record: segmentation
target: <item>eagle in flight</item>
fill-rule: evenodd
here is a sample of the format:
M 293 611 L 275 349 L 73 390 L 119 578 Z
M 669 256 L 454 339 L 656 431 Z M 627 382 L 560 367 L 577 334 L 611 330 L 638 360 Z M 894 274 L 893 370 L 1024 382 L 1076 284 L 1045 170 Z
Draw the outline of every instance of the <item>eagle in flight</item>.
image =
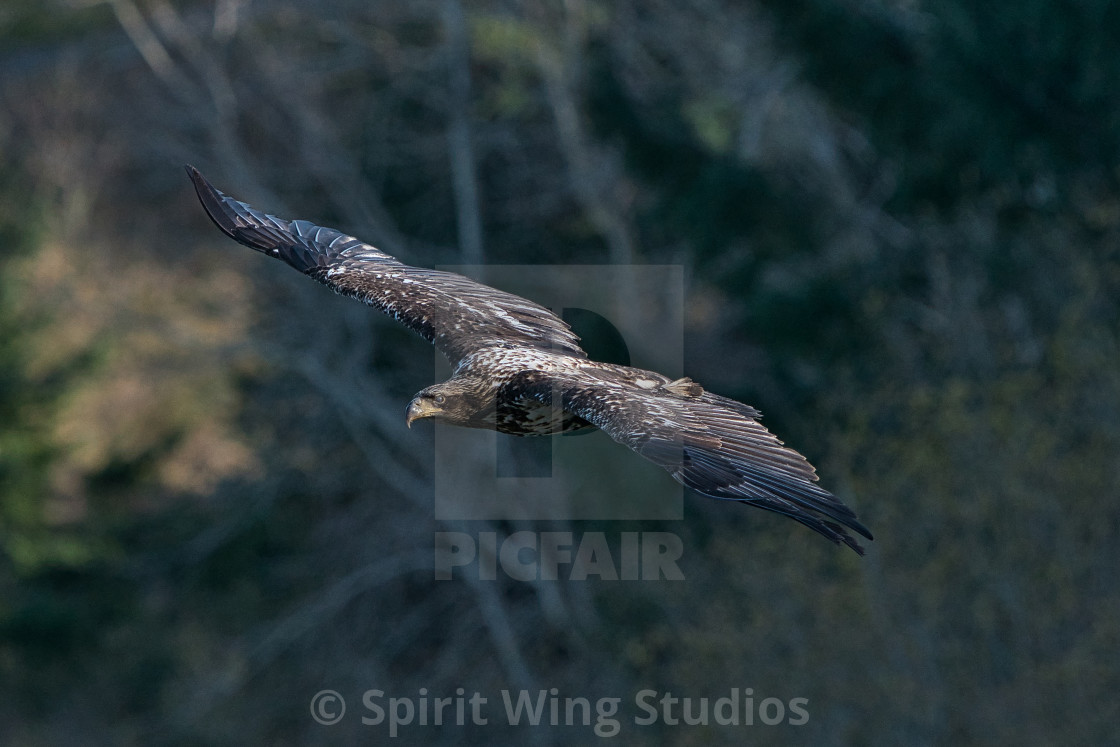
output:
M 407 406 L 406 424 L 432 417 L 457 426 L 492 429 L 518 436 L 547 435 L 595 427 L 666 470 L 682 484 L 709 497 L 739 501 L 788 516 L 838 544 L 843 543 L 861 555 L 865 551 L 847 529 L 873 539 L 851 510 L 818 484 L 815 470 L 801 454 L 787 447 L 758 422 L 761 414 L 752 406 L 709 392 L 688 378 L 673 379 L 651 371 L 589 360 L 569 326 L 548 308 L 450 272 L 411 267 L 359 239 L 304 220 L 286 220 L 263 213 L 218 191 L 192 165 L 186 168 L 206 212 L 223 233 L 246 246 L 279 259 L 330 288 L 383 311 L 424 337 L 446 356 L 454 371 L 450 379 L 421 390 Z

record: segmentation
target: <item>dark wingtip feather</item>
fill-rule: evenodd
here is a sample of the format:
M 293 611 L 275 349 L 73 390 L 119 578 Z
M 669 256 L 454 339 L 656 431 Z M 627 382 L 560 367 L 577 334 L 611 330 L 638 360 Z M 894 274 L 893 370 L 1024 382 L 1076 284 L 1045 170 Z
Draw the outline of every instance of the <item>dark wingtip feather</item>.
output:
M 824 522 L 829 528 L 836 532 L 837 536 L 833 540 L 838 544 L 844 544 L 861 556 L 865 556 L 865 549 L 849 534 L 841 527 L 831 522 Z M 872 539 L 870 536 L 868 539 Z
M 854 518 L 852 518 L 848 524 L 849 527 L 856 531 L 868 540 L 874 540 L 874 536 L 872 534 L 864 525 Z
M 299 271 L 306 272 L 323 264 L 322 250 L 313 242 L 309 242 L 291 231 L 287 221 L 258 213 L 246 204 L 229 197 L 217 189 L 193 166 L 187 165 L 186 169 L 201 203 L 210 219 L 225 235 L 250 248 L 286 262 Z
M 197 195 L 208 216 L 223 233 L 236 240 L 241 240 L 235 231 L 238 226 L 226 211 L 221 194 L 213 186 L 192 164 L 185 165 L 187 173 L 193 184 Z
M 767 504 L 754 504 L 787 515 L 832 541 L 838 545 L 842 544 L 847 546 L 861 556 L 865 556 L 865 550 L 861 545 L 852 535 L 848 533 L 847 528 L 851 528 L 870 540 L 874 539 L 862 524 L 854 519 L 845 519 L 843 525 L 803 513 L 796 513 L 779 509 Z
M 837 523 L 819 518 L 799 509 L 790 510 L 788 505 L 784 506 L 777 502 L 763 501 L 752 504 L 790 517 L 838 545 L 846 545 L 861 556 L 865 556 L 865 550 L 857 540 L 849 534 L 845 527 Z M 845 525 L 854 529 L 859 523 L 854 521 L 850 522 L 845 521 Z M 868 534 L 868 539 L 874 539 Z

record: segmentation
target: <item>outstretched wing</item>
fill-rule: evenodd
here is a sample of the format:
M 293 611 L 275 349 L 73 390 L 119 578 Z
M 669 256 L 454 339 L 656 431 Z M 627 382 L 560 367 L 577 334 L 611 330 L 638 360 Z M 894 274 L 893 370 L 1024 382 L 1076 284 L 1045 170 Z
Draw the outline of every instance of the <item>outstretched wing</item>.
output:
M 862 555 L 864 548 L 847 532 L 845 526 L 870 540 L 874 538 L 848 507 L 818 485 L 815 470 L 801 454 L 787 447 L 756 420 L 760 413 L 750 406 L 705 391 L 690 381 L 671 382 L 659 376 L 655 387 L 652 374 L 623 367 L 592 363 L 574 367 L 571 373 L 524 373 L 519 380 L 526 394 L 551 405 L 559 398 L 559 406 L 594 424 L 616 440 L 669 471 L 682 484 L 712 498 L 737 500 L 791 517 L 838 544 L 843 543 Z
M 473 351 L 504 342 L 553 350 L 581 358 L 587 357 L 569 326 L 547 308 L 512 294 L 495 289 L 457 274 L 408 266 L 372 246 L 336 230 L 315 225 L 305 220 L 289 221 L 262 213 L 216 189 L 192 166 L 186 167 L 202 204 L 214 223 L 227 235 L 245 245 L 281 260 L 344 295 L 354 297 L 387 313 L 433 343 L 454 365 Z

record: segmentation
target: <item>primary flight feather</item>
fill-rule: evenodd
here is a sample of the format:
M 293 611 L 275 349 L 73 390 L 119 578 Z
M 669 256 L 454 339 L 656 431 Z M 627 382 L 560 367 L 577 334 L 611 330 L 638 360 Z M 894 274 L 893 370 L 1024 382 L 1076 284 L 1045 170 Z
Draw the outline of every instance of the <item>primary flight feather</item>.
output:
M 330 288 L 382 310 L 433 343 L 451 362 L 453 377 L 419 392 L 408 405 L 406 423 L 430 416 L 458 426 L 494 429 L 517 436 L 548 435 L 595 427 L 666 470 L 682 484 L 710 497 L 735 500 L 789 516 L 834 542 L 864 553 L 848 528 L 869 539 L 873 537 L 848 507 L 818 485 L 814 468 L 799 453 L 786 447 L 758 422 L 759 412 L 748 405 L 708 392 L 688 378 L 674 380 L 651 371 L 589 360 L 569 326 L 546 307 L 453 273 L 412 267 L 353 237 L 303 220 L 290 221 L 264 214 L 214 188 L 195 168 L 186 167 L 205 211 L 224 234 L 256 250 L 282 260 Z

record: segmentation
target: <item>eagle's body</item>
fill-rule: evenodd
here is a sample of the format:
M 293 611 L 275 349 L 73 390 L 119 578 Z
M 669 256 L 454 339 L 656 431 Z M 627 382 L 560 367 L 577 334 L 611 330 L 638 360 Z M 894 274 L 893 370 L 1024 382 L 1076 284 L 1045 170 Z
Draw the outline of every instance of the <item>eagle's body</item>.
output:
M 632 367 L 600 362 L 547 350 L 499 345 L 480 350 L 464 358 L 454 372 L 452 381 L 475 381 L 487 393 L 486 400 L 497 404 L 472 413 L 469 421 L 455 423 L 469 427 L 482 427 L 517 436 L 553 435 L 596 427 L 589 420 L 598 410 L 621 409 L 632 390 L 644 391 L 651 397 L 665 397 L 674 400 L 702 395 L 702 388 L 687 378 L 674 381 L 661 374 Z M 589 396 L 580 416 L 570 409 L 581 392 L 578 388 L 552 391 L 549 385 L 562 382 L 568 378 L 574 383 L 583 380 L 592 385 L 582 393 Z M 554 402 L 554 393 L 560 396 L 560 402 Z
M 354 297 L 389 314 L 433 343 L 453 364 L 451 379 L 420 391 L 408 406 L 407 423 L 430 416 L 456 425 L 492 429 L 517 436 L 548 435 L 595 427 L 667 470 L 677 481 L 710 497 L 736 500 L 784 514 L 861 554 L 863 550 L 845 527 L 872 538 L 850 509 L 817 485 L 815 470 L 799 453 L 787 448 L 758 422 L 759 412 L 748 405 L 708 392 L 688 378 L 674 380 L 655 372 L 589 360 L 569 326 L 549 310 L 530 301 L 481 284 L 457 274 L 412 267 L 351 236 L 301 220 L 289 221 L 261 213 L 219 192 L 192 167 L 186 167 L 206 211 L 222 231 L 239 242 L 284 261 L 341 294 Z
M 588 421 L 568 410 L 553 407 L 551 402 L 534 396 L 530 386 L 535 374 L 543 374 L 543 380 L 565 369 L 570 356 L 546 350 L 495 345 L 472 353 L 461 360 L 450 380 L 457 385 L 470 385 L 467 390 L 478 393 L 478 406 L 464 409 L 464 416 L 454 420 L 457 425 L 490 429 L 516 436 L 545 436 L 593 428 Z M 584 359 L 578 362 L 583 366 L 606 366 Z M 438 385 L 431 392 L 443 391 Z

